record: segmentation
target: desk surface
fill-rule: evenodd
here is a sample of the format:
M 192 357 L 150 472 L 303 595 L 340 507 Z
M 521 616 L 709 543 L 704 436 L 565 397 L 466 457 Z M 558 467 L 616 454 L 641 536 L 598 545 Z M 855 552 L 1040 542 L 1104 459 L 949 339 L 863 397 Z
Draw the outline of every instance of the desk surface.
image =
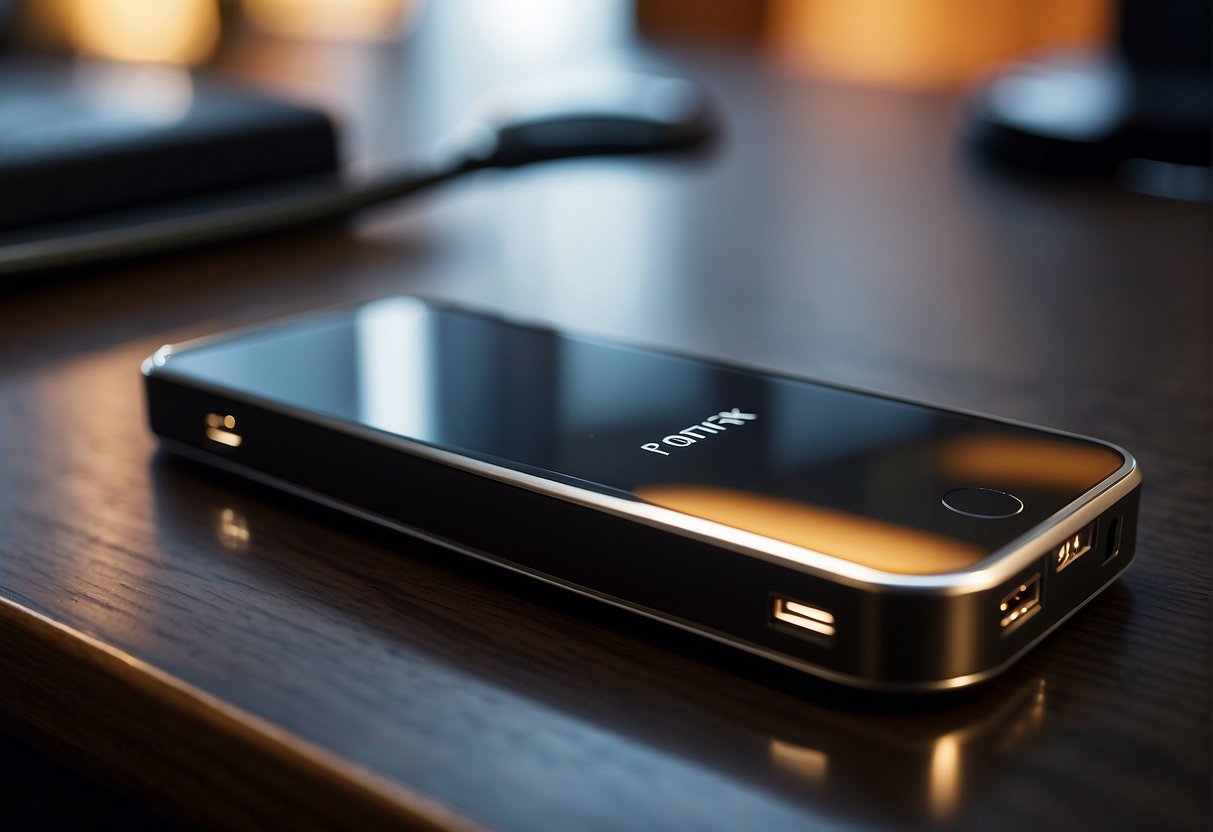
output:
M 1123 193 L 1109 186 L 1016 180 L 977 168 L 957 150 L 951 99 L 829 87 L 786 76 L 737 55 L 668 58 L 715 89 L 730 130 L 715 155 L 699 162 L 585 161 L 483 178 L 357 224 L 149 261 L 9 295 L 0 304 L 0 699 L 6 725 L 197 822 L 353 828 L 409 821 L 434 828 L 565 829 L 742 829 L 944 825 L 965 828 L 1204 828 L 1209 816 L 1210 299 L 1207 207 Z M 161 344 L 301 310 L 404 292 L 464 301 L 583 331 L 687 350 L 1099 436 L 1130 448 L 1146 478 L 1137 562 L 1127 575 L 1006 675 L 970 693 L 918 700 L 860 696 L 405 538 L 161 457 L 145 426 L 138 362 Z M 407 140 L 416 123 L 375 113 L 357 142 Z M 380 52 L 339 80 L 382 90 L 366 79 L 412 66 Z

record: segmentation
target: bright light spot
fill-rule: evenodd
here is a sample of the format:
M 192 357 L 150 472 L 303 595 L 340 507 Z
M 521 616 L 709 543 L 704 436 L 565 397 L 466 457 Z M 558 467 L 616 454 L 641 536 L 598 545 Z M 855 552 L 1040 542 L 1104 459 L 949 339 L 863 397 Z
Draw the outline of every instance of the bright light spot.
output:
M 221 545 L 230 550 L 241 552 L 246 551 L 250 542 L 251 536 L 247 521 L 244 515 L 231 508 L 225 508 L 215 514 L 213 523 L 216 536 Z
M 197 63 L 207 57 L 217 42 L 220 24 L 217 0 L 69 0 L 65 5 L 68 34 L 73 46 L 83 53 L 113 60 L 181 65 Z
M 231 414 L 222 416 L 215 413 L 210 413 L 205 416 L 205 436 L 212 441 L 234 448 L 240 446 L 243 441 L 242 436 L 234 431 L 236 420 Z
M 414 0 L 245 0 L 243 7 L 251 21 L 263 29 L 277 34 L 303 38 L 364 40 L 385 38 L 401 31 L 403 21 L 412 19 L 419 3 Z
M 1069 63 L 1026 63 L 994 81 L 990 89 L 991 104 L 1000 116 L 1015 126 L 1043 134 L 1076 139 L 1089 139 L 1103 136 L 1119 122 L 1126 98 L 1126 80 L 1122 71 L 1113 64 L 1096 59 L 1073 58 Z
M 82 98 L 98 109 L 148 123 L 166 125 L 177 123 L 189 113 L 193 103 L 193 83 L 189 71 L 180 67 L 161 64 L 118 63 L 90 60 L 83 60 L 77 64 L 73 83 Z
M 820 750 L 771 738 L 769 744 L 769 754 L 771 761 L 777 769 L 784 771 L 815 783 L 823 783 L 827 777 L 829 760 L 827 754 Z
M 517 62 L 540 65 L 576 57 L 582 59 L 606 46 L 623 42 L 629 21 L 627 5 L 610 0 L 584 0 L 556 2 L 552 0 L 473 0 L 474 11 L 469 17 L 481 31 L 485 45 L 506 58 Z
M 931 758 L 929 780 L 929 804 L 932 816 L 936 820 L 944 820 L 951 816 L 957 808 L 961 793 L 961 751 L 959 739 L 955 734 L 949 734 L 941 737 L 936 741 Z

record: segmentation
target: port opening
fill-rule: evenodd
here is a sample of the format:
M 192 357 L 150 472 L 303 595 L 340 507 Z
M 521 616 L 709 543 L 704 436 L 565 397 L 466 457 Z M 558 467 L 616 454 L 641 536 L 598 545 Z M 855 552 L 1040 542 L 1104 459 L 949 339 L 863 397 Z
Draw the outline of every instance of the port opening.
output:
M 1055 571 L 1060 572 L 1076 561 L 1083 555 L 1090 551 L 1094 543 L 1096 524 L 1091 523 L 1066 539 L 1054 551 Z
M 1122 521 L 1121 516 L 1116 516 L 1111 521 L 1107 529 L 1105 538 L 1104 547 L 1103 563 L 1106 564 L 1118 555 L 1121 549 Z
M 820 637 L 831 638 L 836 634 L 835 618 L 833 614 L 823 609 L 776 595 L 773 599 L 772 616 L 774 622 L 796 628 Z
M 1039 573 L 1019 584 L 1003 598 L 999 605 L 1000 619 L 1000 626 L 1005 630 L 1009 630 L 1023 623 L 1038 612 L 1041 607 L 1041 577 Z
M 233 448 L 239 447 L 243 441 L 242 435 L 236 431 L 237 422 L 234 416 L 230 414 L 207 413 L 204 421 L 205 429 L 205 436 L 211 441 Z

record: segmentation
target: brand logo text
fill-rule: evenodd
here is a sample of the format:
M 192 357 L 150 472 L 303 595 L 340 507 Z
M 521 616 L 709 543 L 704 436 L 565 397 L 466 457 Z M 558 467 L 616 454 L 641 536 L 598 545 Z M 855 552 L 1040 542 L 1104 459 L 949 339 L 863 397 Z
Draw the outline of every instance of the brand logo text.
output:
M 661 446 L 677 448 L 689 446 L 708 437 L 725 431 L 731 426 L 742 426 L 757 419 L 757 414 L 742 412 L 736 407 L 729 411 L 722 411 L 696 424 L 664 437 L 660 442 L 645 443 L 640 446 L 642 450 L 668 457 L 672 453 Z

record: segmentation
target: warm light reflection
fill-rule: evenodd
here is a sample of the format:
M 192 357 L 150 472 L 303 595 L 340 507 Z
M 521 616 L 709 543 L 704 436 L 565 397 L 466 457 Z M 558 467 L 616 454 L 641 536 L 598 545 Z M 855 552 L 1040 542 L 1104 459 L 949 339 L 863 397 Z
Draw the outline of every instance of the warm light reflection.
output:
M 801 721 L 799 732 L 813 731 L 806 737 L 812 745 L 769 737 L 767 752 L 772 769 L 816 788 L 827 786 L 838 799 L 859 796 L 882 817 L 896 817 L 899 827 L 954 823 L 966 804 L 979 796 L 990 779 L 998 776 L 1002 766 L 1041 730 L 1046 712 L 1045 679 L 1037 677 L 987 699 L 976 707 L 935 714 L 924 720 L 891 718 L 900 725 L 892 730 L 884 719 L 836 719 L 826 710 Z M 896 777 L 880 776 L 892 772 Z
M 774 604 L 773 615 L 776 620 L 829 638 L 835 635 L 835 617 L 827 611 L 805 604 L 777 597 Z
M 1043 723 L 1046 707 L 1046 684 L 1043 678 L 1027 686 L 1026 691 L 1007 700 L 1006 704 L 966 727 L 938 737 L 933 746 L 929 765 L 928 788 L 928 812 L 935 822 L 950 820 L 954 816 L 965 795 L 965 771 L 971 774 L 975 765 L 985 763 L 991 752 L 1002 758 L 1009 757 L 1025 741 L 1037 732 Z
M 275 34 L 304 38 L 365 40 L 386 38 L 400 33 L 404 23 L 413 18 L 420 3 L 415 0 L 244 0 L 243 7 L 249 18 L 258 27 Z
M 205 435 L 209 440 L 234 448 L 238 447 L 243 443 L 243 438 L 240 434 L 235 432 L 236 422 L 234 416 L 209 413 L 205 418 Z
M 773 51 L 788 65 L 826 77 L 865 84 L 920 89 L 948 89 L 958 87 L 999 62 L 1056 43 L 1095 45 L 1107 40 L 1113 8 L 1108 0 L 847 0 L 773 0 L 764 34 Z
M 246 551 L 251 540 L 251 536 L 247 520 L 244 515 L 232 508 L 224 508 L 214 515 L 213 524 L 214 532 L 219 543 L 227 549 L 238 552 Z
M 59 6 L 69 43 L 81 53 L 114 60 L 182 65 L 198 63 L 209 55 L 217 43 L 220 26 L 218 0 L 61 0 Z
M 1027 486 L 1083 492 L 1119 469 L 1124 462 L 1116 452 L 1094 445 L 1077 444 L 1070 441 L 1028 437 L 1012 437 L 990 434 L 965 436 L 940 442 L 937 453 L 937 465 L 940 472 L 954 479 L 975 482 L 995 482 L 1004 487 Z
M 206 431 L 207 438 L 215 442 L 232 447 L 237 447 L 242 444 L 242 437 L 238 435 L 220 430 L 213 427 L 208 427 Z
M 962 784 L 961 747 L 959 739 L 955 734 L 949 734 L 939 738 L 935 743 L 930 763 L 929 776 L 929 792 L 928 799 L 931 816 L 938 821 L 952 816 L 959 803 L 962 792 Z
M 978 562 L 985 554 L 980 547 L 952 538 L 891 522 L 878 520 L 812 504 L 744 491 L 708 486 L 681 484 L 658 484 L 636 487 L 635 494 L 646 502 L 844 559 L 865 566 L 899 574 L 934 574 L 961 570 Z
M 1039 730 L 1043 722 L 1046 709 L 1046 683 L 1044 679 L 1040 679 L 1027 707 L 1022 709 L 1020 713 L 1005 726 L 998 739 L 996 750 L 1001 756 L 1008 756 L 1024 742 Z
M 826 753 L 817 749 L 782 741 L 772 737 L 768 747 L 770 759 L 775 768 L 817 784 L 823 783 L 827 778 L 829 758 Z

